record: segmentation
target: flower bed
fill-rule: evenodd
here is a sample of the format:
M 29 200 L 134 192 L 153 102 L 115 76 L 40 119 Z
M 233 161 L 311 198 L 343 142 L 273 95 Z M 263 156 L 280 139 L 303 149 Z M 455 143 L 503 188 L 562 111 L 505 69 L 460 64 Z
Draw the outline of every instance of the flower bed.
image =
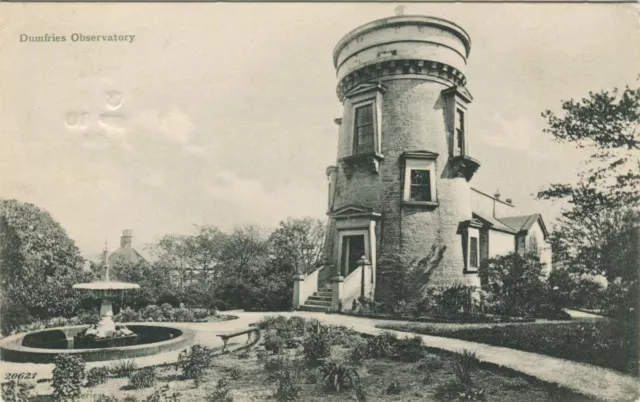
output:
M 378 319 L 415 322 L 436 323 L 521 323 L 534 322 L 535 318 L 511 317 L 507 317 L 494 315 L 478 314 L 443 315 L 420 316 L 389 314 L 361 313 L 347 312 L 341 312 L 338 314 L 357 317 Z

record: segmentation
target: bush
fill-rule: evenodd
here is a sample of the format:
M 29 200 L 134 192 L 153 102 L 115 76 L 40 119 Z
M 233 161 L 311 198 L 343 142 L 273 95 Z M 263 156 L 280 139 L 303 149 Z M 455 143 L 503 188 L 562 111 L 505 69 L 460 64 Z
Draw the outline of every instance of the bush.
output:
M 466 350 L 461 351 L 460 354 L 455 355 L 453 363 L 453 370 L 460 383 L 470 386 L 472 385 L 472 381 L 471 374 L 474 369 L 479 365 L 479 361 L 475 352 L 473 352 Z
M 86 377 L 86 387 L 93 387 L 105 383 L 108 379 L 110 375 L 110 370 L 106 367 L 102 366 L 100 367 L 94 367 L 88 370 Z
M 402 387 L 399 381 L 397 380 L 393 380 L 389 385 L 386 390 L 386 394 L 396 395 L 401 393 L 402 391 Z
M 326 327 L 319 324 L 303 339 L 303 351 L 304 357 L 307 363 L 313 366 L 319 364 L 321 359 L 328 357 L 331 353 L 330 335 Z
M 435 355 L 428 355 L 420 361 L 416 367 L 418 370 L 425 371 L 429 373 L 439 370 L 443 368 L 444 364 L 442 360 L 439 356 Z
M 348 356 L 349 361 L 355 364 L 360 365 L 368 356 L 368 343 L 360 338 L 351 345 Z
M 184 350 L 179 355 L 178 362 L 178 366 L 182 372 L 183 377 L 186 379 L 193 379 L 197 388 L 199 386 L 204 376 L 207 369 L 211 367 L 212 361 L 211 350 L 203 345 L 197 344 Z
M 439 385 L 436 389 L 435 398 L 440 401 L 444 402 L 465 401 L 482 402 L 486 401 L 486 396 L 484 390 L 473 386 L 456 381 L 449 381 Z
M 288 325 L 288 321 L 286 317 L 282 316 L 267 316 L 262 319 L 256 324 L 259 329 L 264 330 L 277 330 L 280 328 L 284 328 Z
M 100 394 L 95 397 L 94 402 L 119 402 L 119 399 L 116 397 L 112 395 L 110 395 Z
M 222 378 L 218 382 L 215 390 L 206 396 L 206 402 L 233 402 L 233 397 L 229 394 L 231 390 L 230 389 L 229 383 L 226 379 Z
M 325 386 L 336 392 L 340 392 L 342 389 L 349 388 L 357 388 L 360 384 L 360 378 L 356 370 L 347 366 L 331 361 L 327 361 L 322 364 L 319 369 L 320 376 Z
M 195 317 L 192 311 L 188 309 L 184 308 L 180 308 L 173 310 L 173 319 L 177 322 L 193 322 L 195 321 Z
M 168 384 L 164 384 L 161 388 L 154 390 L 154 392 L 147 397 L 146 402 L 178 402 L 181 395 L 179 391 L 172 389 Z
M 52 386 L 54 390 L 54 394 L 57 400 L 63 401 L 70 400 L 77 400 L 80 396 L 82 387 L 85 376 L 85 363 L 83 359 L 77 356 L 69 354 L 59 354 L 54 360 L 55 366 L 53 370 Z
M 85 325 L 91 325 L 96 324 L 99 322 L 100 318 L 99 314 L 96 312 L 84 312 L 80 314 L 77 317 L 78 324 Z
M 415 362 L 421 359 L 424 355 L 424 351 L 422 339 L 420 336 L 416 336 L 412 338 L 405 338 L 397 340 L 395 344 L 395 357 L 404 362 Z
M 112 375 L 117 378 L 128 378 L 134 373 L 137 368 L 137 365 L 134 359 L 129 360 L 125 360 L 119 361 L 113 364 L 109 369 Z
M 278 384 L 274 398 L 279 402 L 287 402 L 296 400 L 301 390 L 297 383 L 297 380 L 294 373 L 288 370 L 283 371 L 278 379 Z
M 160 297 L 156 302 L 156 304 L 162 306 L 163 304 L 167 304 L 171 305 L 171 307 L 175 308 L 179 308 L 180 306 L 180 301 L 177 296 L 170 294 L 165 294 Z
M 394 347 L 398 341 L 397 337 L 394 333 L 387 331 L 383 331 L 378 335 L 374 337 L 369 339 L 367 343 L 367 353 L 368 357 L 373 358 L 384 358 L 391 357 L 394 353 Z
M 155 305 L 147 305 L 141 312 L 142 318 L 147 321 L 160 322 L 164 320 L 164 315 L 162 310 L 159 306 Z
M 286 357 L 282 356 L 275 356 L 277 357 L 267 358 L 264 362 L 264 368 L 267 375 L 267 379 L 271 381 L 277 380 L 279 376 L 282 371 L 286 371 L 291 363 Z
M 138 400 L 135 396 L 131 395 L 126 395 L 122 401 L 123 402 L 138 402 Z
M 275 354 L 281 353 L 284 349 L 286 345 L 285 340 L 280 336 L 276 334 L 272 333 L 267 333 L 263 345 L 265 350 Z
M 293 316 L 288 319 L 287 325 L 289 329 L 290 328 L 294 335 L 294 336 L 299 337 L 304 336 L 305 332 L 306 324 L 306 320 L 301 317 Z
M 195 320 L 202 320 L 207 318 L 212 315 L 212 314 L 209 309 L 203 308 L 194 308 L 190 310 L 193 314 Z
M 473 292 L 473 288 L 459 284 L 454 285 L 454 286 L 447 288 L 440 294 L 435 296 L 437 307 L 440 313 L 451 315 L 470 313 L 471 312 L 472 302 L 471 293 Z
M 1 388 L 2 401 L 7 402 L 28 402 L 30 399 L 30 395 L 31 391 L 34 387 L 34 385 L 26 382 L 12 380 L 8 382 L 2 383 Z
M 129 386 L 134 389 L 138 389 L 151 387 L 155 385 L 156 379 L 156 373 L 154 367 L 146 367 L 137 371 L 130 377 L 129 382 Z
M 237 380 L 241 378 L 242 374 L 241 370 L 237 368 L 234 367 L 229 370 L 229 375 L 232 380 Z
M 134 310 L 128 307 L 124 309 L 114 316 L 114 321 L 126 323 L 127 322 L 138 322 L 142 321 L 142 317 L 141 313 Z

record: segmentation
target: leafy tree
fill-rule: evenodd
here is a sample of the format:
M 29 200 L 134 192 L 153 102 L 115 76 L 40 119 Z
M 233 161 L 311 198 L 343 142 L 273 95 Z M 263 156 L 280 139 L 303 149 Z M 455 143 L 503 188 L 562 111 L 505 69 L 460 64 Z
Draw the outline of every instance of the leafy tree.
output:
M 271 238 L 275 258 L 279 264 L 285 265 L 291 267 L 291 272 L 305 274 L 312 272 L 322 264 L 322 255 L 324 246 L 325 234 L 324 223 L 319 220 L 307 217 L 295 219 L 291 218 L 281 222 L 278 228 L 272 233 Z
M 567 204 L 552 239 L 553 245 L 554 261 L 574 273 L 605 276 L 610 284 L 617 282 L 621 291 L 629 297 L 619 294 L 617 298 L 609 297 L 612 302 L 628 304 L 633 295 L 638 293 L 637 263 L 638 259 L 638 246 L 633 234 L 640 229 L 640 145 L 640 90 L 627 87 L 621 92 L 617 89 L 596 93 L 590 92 L 588 97 L 579 101 L 571 100 L 562 103 L 563 115 L 558 115 L 548 110 L 542 114 L 548 124 L 547 132 L 560 142 L 570 142 L 578 147 L 593 150 L 585 171 L 580 172 L 574 184 L 556 183 L 538 193 L 539 199 L 564 200 Z
M 92 274 L 83 270 L 84 262 L 76 245 L 61 226 L 52 218 L 50 214 L 34 205 L 13 200 L 0 200 L 0 264 L 2 275 L 0 279 L 1 299 L 2 329 L 6 332 L 17 325 L 26 323 L 35 318 L 45 319 L 57 316 L 70 316 L 77 312 L 81 305 L 82 295 L 72 289 L 74 283 L 89 281 L 94 278 Z

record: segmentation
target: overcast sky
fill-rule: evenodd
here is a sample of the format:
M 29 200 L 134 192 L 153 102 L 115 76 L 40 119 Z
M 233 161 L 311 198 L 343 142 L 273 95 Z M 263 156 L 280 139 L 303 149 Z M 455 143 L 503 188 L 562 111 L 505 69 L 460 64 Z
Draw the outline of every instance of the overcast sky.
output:
M 288 216 L 313 216 L 325 219 L 327 191 L 325 167 L 335 163 L 338 129 L 332 120 L 343 113 L 336 95 L 332 51 L 338 40 L 350 30 L 368 21 L 393 15 L 395 4 L 195 4 L 32 4 L 3 3 L 0 14 L 0 197 L 34 203 L 48 211 L 61 223 L 88 258 L 99 254 L 106 236 L 115 249 L 122 229 L 133 229 L 137 249 L 167 233 L 187 233 L 194 224 L 211 224 L 226 229 L 248 222 L 272 228 Z M 546 109 L 558 110 L 561 100 L 586 96 L 588 92 L 635 84 L 640 65 L 637 5 L 631 4 L 408 4 L 406 13 L 446 17 L 465 28 L 473 40 L 467 71 L 468 87 L 475 98 L 469 113 L 470 152 L 482 164 L 471 185 L 492 194 L 498 188 L 504 198 L 511 198 L 522 213 L 541 212 L 550 225 L 559 206 L 534 200 L 532 194 L 551 182 L 569 181 L 574 177 L 582 155 L 569 146 L 557 145 L 542 130 L 545 125 L 540 113 Z M 135 35 L 133 42 L 88 43 L 71 41 L 72 33 Z M 41 35 L 66 35 L 66 43 L 20 43 L 20 34 Z M 73 112 L 85 112 L 82 123 L 74 117 Z

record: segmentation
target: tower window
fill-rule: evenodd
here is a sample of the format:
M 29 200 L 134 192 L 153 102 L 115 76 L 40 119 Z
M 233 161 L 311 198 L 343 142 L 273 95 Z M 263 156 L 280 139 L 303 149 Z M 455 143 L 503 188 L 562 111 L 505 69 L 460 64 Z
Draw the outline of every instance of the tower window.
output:
M 456 111 L 456 124 L 455 122 L 456 130 L 456 149 L 458 155 L 465 155 L 465 113 L 462 109 L 458 108 Z
M 371 152 L 375 151 L 374 144 L 374 115 L 373 104 L 363 105 L 365 106 L 356 107 L 355 112 L 354 153 L 359 154 Z
M 478 238 L 476 237 L 470 237 L 469 240 L 469 266 L 472 268 L 477 268 L 478 266 Z
M 411 169 L 410 176 L 410 201 L 432 201 L 431 196 L 431 188 L 430 171 L 422 169 Z

